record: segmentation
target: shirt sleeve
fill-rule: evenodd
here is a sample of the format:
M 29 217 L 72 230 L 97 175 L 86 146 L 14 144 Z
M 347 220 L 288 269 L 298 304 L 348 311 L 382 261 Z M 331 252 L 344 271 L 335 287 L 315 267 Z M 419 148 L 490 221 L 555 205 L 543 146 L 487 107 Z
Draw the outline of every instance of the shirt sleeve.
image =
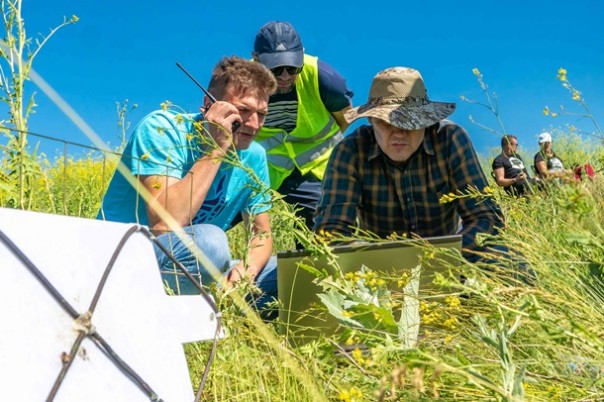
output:
M 151 113 L 141 120 L 133 131 L 131 138 L 124 152 L 129 158 L 123 158 L 124 163 L 128 166 L 133 175 L 165 175 L 181 179 L 185 174 L 186 156 L 188 144 L 186 140 L 187 133 L 186 124 L 179 124 L 171 114 L 161 111 Z M 179 115 L 183 119 L 187 119 L 183 115 Z
M 501 157 L 499 156 L 498 156 L 493 160 L 492 165 L 492 169 L 493 171 L 500 168 L 503 168 L 503 161 Z
M 462 221 L 463 227 L 461 231 L 463 252 L 464 257 L 469 261 L 475 261 L 479 259 L 472 251 L 484 251 L 476 243 L 476 235 L 482 233 L 496 235 L 498 228 L 504 227 L 500 208 L 492 197 L 483 198 L 469 197 L 464 197 L 456 200 L 458 204 L 457 209 Z M 452 130 L 449 148 L 452 189 L 454 193 L 458 191 L 466 193 L 471 187 L 482 191 L 488 184 L 468 135 L 464 128 L 454 125 L 447 128 Z
M 315 232 L 323 231 L 345 235 L 352 235 L 353 228 L 356 224 L 356 219 L 359 206 L 361 202 L 361 187 L 357 169 L 358 163 L 358 154 L 354 148 L 354 142 L 344 140 L 336 145 L 331 154 L 322 183 L 322 196 L 316 211 L 314 228 Z
M 327 110 L 331 112 L 338 112 L 347 107 L 352 105 L 353 92 L 348 87 L 346 81 L 335 69 L 325 62 L 318 60 L 318 76 L 320 96 Z

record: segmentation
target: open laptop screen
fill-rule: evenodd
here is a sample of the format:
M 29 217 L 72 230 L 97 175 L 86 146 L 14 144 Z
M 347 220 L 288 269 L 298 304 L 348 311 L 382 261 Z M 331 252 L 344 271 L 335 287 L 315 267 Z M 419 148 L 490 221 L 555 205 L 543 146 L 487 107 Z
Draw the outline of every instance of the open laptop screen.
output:
M 315 284 L 316 275 L 310 271 L 314 269 L 332 274 L 338 269 L 328 262 L 327 257 L 316 257 L 305 251 L 287 251 L 278 253 L 278 291 L 280 302 L 279 319 L 285 332 L 293 334 L 298 338 L 316 338 L 320 333 L 329 334 L 337 328 L 337 321 L 324 311 L 320 314 L 318 309 L 313 309 L 320 301 L 317 295 L 322 291 L 321 287 Z M 419 265 L 422 249 L 429 245 L 440 248 L 448 248 L 461 249 L 461 235 L 452 235 L 414 240 L 391 241 L 372 243 L 357 243 L 334 247 L 333 252 L 342 274 L 358 271 L 364 266 L 371 270 L 387 274 L 400 275 L 406 271 L 410 272 Z M 437 260 L 423 265 L 420 272 L 419 292 L 426 294 L 431 285 L 434 272 L 439 271 L 441 265 Z

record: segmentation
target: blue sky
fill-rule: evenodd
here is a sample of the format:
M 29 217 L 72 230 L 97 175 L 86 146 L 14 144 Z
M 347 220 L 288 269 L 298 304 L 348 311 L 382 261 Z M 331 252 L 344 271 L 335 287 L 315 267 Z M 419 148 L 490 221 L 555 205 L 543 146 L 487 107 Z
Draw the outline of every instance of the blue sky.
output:
M 166 99 L 188 111 L 197 111 L 203 94 L 174 64 L 179 60 L 203 85 L 207 84 L 212 67 L 223 55 L 249 56 L 257 29 L 270 20 L 289 21 L 298 29 L 307 53 L 318 56 L 339 70 L 355 93 L 354 105 L 365 103 L 371 80 L 378 71 L 391 66 L 406 66 L 418 69 L 423 75 L 431 100 L 457 102 L 458 108 L 451 118 L 468 130 L 477 150 L 484 154 L 499 146 L 499 137 L 469 122 L 469 114 L 486 126 L 498 128 L 495 118 L 481 107 L 461 101 L 460 96 L 484 102 L 484 96 L 471 70 L 476 67 L 483 73 L 490 90 L 497 93 L 501 117 L 507 132 L 516 134 L 525 149 L 536 149 L 537 134 L 544 129 L 572 124 L 588 131 L 595 129 L 588 121 L 565 117 L 554 119 L 544 116 L 542 110 L 546 105 L 555 111 L 561 103 L 570 111 L 580 111 L 556 78 L 558 67 L 567 68 L 569 80 L 580 90 L 600 124 L 604 123 L 604 30 L 601 18 L 604 13 L 604 2 L 596 0 L 560 1 L 423 1 L 385 0 L 377 3 L 341 1 L 243 1 L 205 2 L 199 1 L 25 0 L 22 13 L 30 37 L 46 34 L 66 17 L 77 15 L 80 21 L 57 32 L 33 63 L 36 70 L 87 122 L 106 141 L 114 145 L 119 142 L 116 103 L 126 100 L 139 106 L 127 116 L 132 125 Z M 44 94 L 38 91 L 36 113 L 30 119 L 30 131 L 84 144 L 91 143 Z M 51 155 L 64 146 L 43 141 L 40 149 Z M 29 90 L 38 90 L 31 82 Z

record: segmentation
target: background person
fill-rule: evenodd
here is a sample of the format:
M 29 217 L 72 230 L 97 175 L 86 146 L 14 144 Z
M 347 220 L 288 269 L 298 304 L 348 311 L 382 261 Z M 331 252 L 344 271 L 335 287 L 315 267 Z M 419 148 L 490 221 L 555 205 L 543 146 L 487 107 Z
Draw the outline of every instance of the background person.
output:
M 516 136 L 510 134 L 502 136 L 501 143 L 502 153 L 495 158 L 492 163 L 492 169 L 497 186 L 503 187 L 506 192 L 512 195 L 521 196 L 532 192 L 531 185 L 536 184 L 534 180 L 530 178 L 527 170 L 521 157 L 517 152 L 518 146 L 518 141 Z
M 269 184 L 265 150 L 253 141 L 266 116 L 269 96 L 276 88 L 275 78 L 265 67 L 255 62 L 236 57 L 221 59 L 214 69 L 208 89 L 218 100 L 214 105 L 206 96 L 200 114 L 184 114 L 167 110 L 158 110 L 144 117 L 135 128 L 120 160 L 138 180 L 138 184 L 150 192 L 154 202 L 147 204 L 119 172 L 114 173 L 98 216 L 107 220 L 148 225 L 158 236 L 158 240 L 193 274 L 206 286 L 212 279 L 211 274 L 199 263 L 187 245 L 193 243 L 199 247 L 219 270 L 228 271 L 225 279 L 228 285 L 247 277 L 268 293 L 276 293 L 275 259 L 271 259 L 272 241 L 269 219 L 270 200 L 266 190 Z M 245 263 L 240 262 L 230 269 L 230 251 L 225 232 L 234 216 L 239 213 L 251 220 L 253 236 Z M 173 289 L 177 289 L 172 262 L 156 247 L 162 276 Z M 183 229 L 187 240 L 184 244 L 170 229 L 155 207 L 159 203 Z M 179 276 L 178 285 L 181 294 L 198 293 L 197 289 L 183 276 Z M 240 126 L 234 133 L 231 128 L 236 121 Z M 229 158 L 235 158 L 240 164 L 229 162 Z
M 286 22 L 273 21 L 264 25 L 257 33 L 254 44 L 253 58 L 264 65 L 272 71 L 277 81 L 277 92 L 269 98 L 269 111 L 263 127 L 258 133 L 257 140 L 267 151 L 271 187 L 284 195 L 284 200 L 301 208 L 299 215 L 304 218 L 307 226 L 312 229 L 312 220 L 320 194 L 320 182 L 323 177 L 329 156 L 334 145 L 341 140 L 342 136 L 348 125 L 343 115 L 345 111 L 351 108 L 351 98 L 353 94 L 348 88 L 345 80 L 333 67 L 316 57 L 305 54 L 301 39 L 292 25 Z
M 482 250 L 474 241 L 478 233 L 495 234 L 503 224 L 499 207 L 491 197 L 481 201 L 471 197 L 457 198 L 449 202 L 441 203 L 443 195 L 466 191 L 472 187 L 482 191 L 488 185 L 469 137 L 463 128 L 445 119 L 455 110 L 455 104 L 429 101 L 423 80 L 418 70 L 402 67 L 394 67 L 382 71 L 373 78 L 367 103 L 345 113 L 348 123 L 362 117 L 368 117 L 370 125 L 361 126 L 336 145 L 329 161 L 322 187 L 323 194 L 317 210 L 315 231 L 352 235 L 356 227 L 373 232 L 383 239 L 393 234 L 427 237 L 456 234 L 458 227 L 458 217 L 462 217 L 463 256 L 471 262 L 479 258 L 471 251 Z
M 536 153 L 534 157 L 534 165 L 537 173 L 541 179 L 546 179 L 549 177 L 560 177 L 564 176 L 568 173 L 564 167 L 562 160 L 555 153 L 552 148 L 552 138 L 551 134 L 547 132 L 544 132 L 539 135 L 539 139 L 538 141 L 540 148 L 539 152 Z

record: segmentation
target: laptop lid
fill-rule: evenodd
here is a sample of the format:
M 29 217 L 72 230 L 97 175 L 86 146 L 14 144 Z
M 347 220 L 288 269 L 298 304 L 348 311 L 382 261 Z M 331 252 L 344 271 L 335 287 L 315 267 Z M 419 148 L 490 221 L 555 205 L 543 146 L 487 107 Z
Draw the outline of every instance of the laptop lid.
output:
M 313 339 L 322 334 L 332 334 L 338 326 L 337 320 L 322 309 L 313 308 L 321 302 L 317 296 L 323 289 L 312 281 L 317 278 L 313 270 L 325 271 L 331 275 L 338 269 L 328 262 L 328 256 L 317 257 L 304 250 L 278 252 L 277 268 L 278 292 L 280 301 L 279 318 L 284 333 L 291 334 L 299 341 L 304 342 L 304 338 Z M 333 252 L 342 274 L 358 271 L 364 266 L 374 271 L 398 276 L 419 266 L 422 250 L 428 244 L 435 247 L 461 249 L 461 235 L 425 238 L 420 240 L 407 240 L 371 243 L 359 243 L 334 247 Z M 419 297 L 429 295 L 434 273 L 441 269 L 442 262 L 433 261 L 420 267 Z

